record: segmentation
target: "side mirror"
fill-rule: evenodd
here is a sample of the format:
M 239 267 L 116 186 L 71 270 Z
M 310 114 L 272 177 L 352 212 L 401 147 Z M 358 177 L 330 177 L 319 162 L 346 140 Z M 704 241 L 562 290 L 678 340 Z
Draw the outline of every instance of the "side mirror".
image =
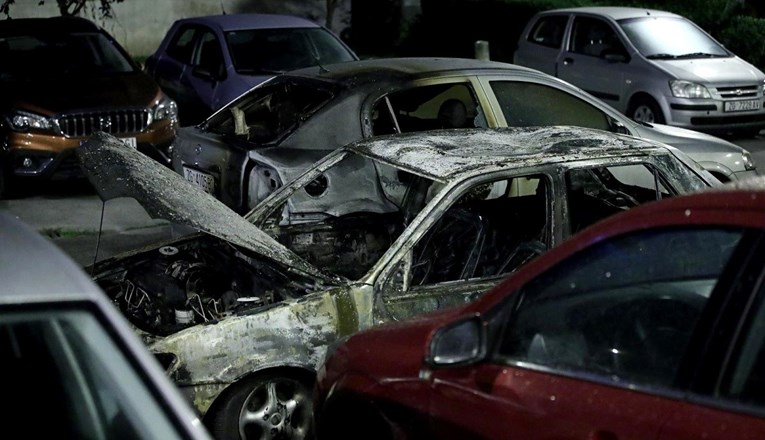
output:
M 486 350 L 486 340 L 484 327 L 481 320 L 474 316 L 451 324 L 438 330 L 431 341 L 426 361 L 433 367 L 457 366 L 472 364 L 480 361 L 484 358 Z

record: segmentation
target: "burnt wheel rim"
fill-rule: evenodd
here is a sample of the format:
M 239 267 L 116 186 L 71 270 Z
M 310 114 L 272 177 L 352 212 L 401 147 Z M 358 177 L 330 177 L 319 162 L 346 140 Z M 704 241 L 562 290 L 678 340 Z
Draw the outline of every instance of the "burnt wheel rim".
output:
M 239 429 L 241 438 L 249 440 L 257 439 L 262 440 L 293 440 L 304 439 L 307 435 L 310 426 L 311 408 L 310 390 L 303 384 L 296 380 L 285 378 L 274 378 L 261 382 L 255 386 L 245 399 L 239 417 Z

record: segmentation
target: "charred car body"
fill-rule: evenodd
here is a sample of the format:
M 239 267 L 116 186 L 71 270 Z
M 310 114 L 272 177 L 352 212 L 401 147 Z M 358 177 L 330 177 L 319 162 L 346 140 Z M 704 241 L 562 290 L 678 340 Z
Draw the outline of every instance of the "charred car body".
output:
M 721 180 L 734 180 L 757 173 L 748 152 L 730 142 L 705 134 L 669 126 L 636 122 L 576 87 L 544 73 L 510 64 L 477 60 L 406 58 L 357 61 L 296 70 L 267 81 L 224 107 L 199 126 L 181 128 L 174 144 L 173 169 L 238 212 L 247 212 L 276 188 L 292 179 L 329 151 L 351 142 L 380 135 L 454 128 L 565 125 L 594 128 L 662 142 L 681 149 Z
M 134 196 L 151 214 L 194 227 L 204 232 L 101 261 L 91 269 L 95 279 L 139 330 L 182 391 L 189 397 L 216 438 L 270 438 L 285 434 L 301 437 L 310 430 L 311 382 L 329 344 L 360 329 L 469 302 L 521 265 L 592 222 L 641 203 L 703 188 L 716 183 L 700 166 L 673 148 L 625 136 L 571 126 L 498 130 L 450 130 L 381 137 L 349 145 L 322 159 L 296 180 L 283 186 L 244 219 L 163 166 L 101 134 L 77 150 L 85 171 L 103 198 Z
M 2 20 L 0 24 L 0 169 L 0 195 L 14 185 L 7 181 L 13 178 L 48 178 L 55 174 L 62 176 L 79 175 L 79 170 L 72 151 L 93 132 L 104 131 L 121 138 L 127 144 L 169 165 L 170 150 L 176 127 L 176 104 L 162 93 L 156 83 L 135 64 L 121 46 L 103 29 L 83 18 L 56 17 L 46 18 Z

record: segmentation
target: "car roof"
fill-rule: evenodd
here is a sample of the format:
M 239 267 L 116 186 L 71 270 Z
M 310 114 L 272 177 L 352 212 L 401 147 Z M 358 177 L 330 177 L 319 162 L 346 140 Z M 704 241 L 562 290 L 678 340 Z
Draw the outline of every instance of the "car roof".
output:
M 176 22 L 186 24 L 190 23 L 205 24 L 217 27 L 223 31 L 229 31 L 249 29 L 290 28 L 317 28 L 321 27 L 316 23 L 300 17 L 288 15 L 268 14 L 224 14 L 220 15 L 213 15 L 185 18 Z
M 54 301 L 82 301 L 97 302 L 103 300 L 101 291 L 82 269 L 54 244 L 18 219 L 6 212 L 0 212 L 0 279 L 2 283 L 0 290 L 0 305 L 49 302 Z
M 0 20 L 0 37 L 23 35 L 64 34 L 79 32 L 100 32 L 101 28 L 91 21 L 80 17 L 50 17 L 48 18 L 28 18 Z
M 552 126 L 492 129 L 453 129 L 375 137 L 354 143 L 345 148 L 391 163 L 397 164 L 418 173 L 444 181 L 493 170 L 519 168 L 542 163 L 566 162 L 576 160 L 644 154 L 661 150 L 669 152 L 661 144 L 628 136 L 615 134 L 599 130 L 568 126 Z
M 402 79 L 415 79 L 425 76 L 432 77 L 442 75 L 456 74 L 495 73 L 528 73 L 539 75 L 539 71 L 516 65 L 502 62 L 463 58 L 402 57 L 404 58 L 370 59 L 319 66 L 313 66 L 289 72 L 283 76 L 318 78 L 339 82 L 348 82 L 355 86 L 367 83 L 389 82 Z
M 626 7 L 577 7 L 575 8 L 565 8 L 546 11 L 543 13 L 558 13 L 562 12 L 591 14 L 605 16 L 617 21 L 624 19 L 649 16 L 654 17 L 681 17 L 673 13 L 653 9 Z

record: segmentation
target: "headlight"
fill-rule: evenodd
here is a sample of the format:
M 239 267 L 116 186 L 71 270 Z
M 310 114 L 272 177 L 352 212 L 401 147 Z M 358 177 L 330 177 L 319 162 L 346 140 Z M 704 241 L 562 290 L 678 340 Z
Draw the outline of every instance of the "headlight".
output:
M 7 117 L 7 122 L 12 130 L 26 132 L 32 130 L 45 130 L 49 131 L 53 129 L 54 126 L 51 120 L 43 116 L 23 111 L 19 111 L 18 110 L 10 113 Z
M 749 152 L 745 150 L 742 154 L 742 161 L 744 165 L 746 170 L 751 170 L 756 168 L 756 166 Z
M 153 119 L 157 121 L 169 119 L 174 123 L 178 122 L 177 121 L 178 111 L 177 104 L 171 98 L 163 97 L 159 102 L 153 109 Z
M 698 99 L 707 98 L 707 99 L 711 98 L 711 94 L 705 86 L 691 82 L 682 80 L 674 80 L 669 82 L 673 96 L 680 98 Z

